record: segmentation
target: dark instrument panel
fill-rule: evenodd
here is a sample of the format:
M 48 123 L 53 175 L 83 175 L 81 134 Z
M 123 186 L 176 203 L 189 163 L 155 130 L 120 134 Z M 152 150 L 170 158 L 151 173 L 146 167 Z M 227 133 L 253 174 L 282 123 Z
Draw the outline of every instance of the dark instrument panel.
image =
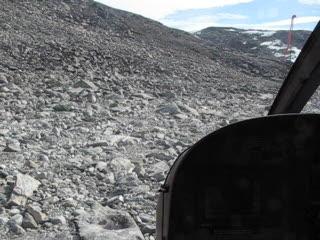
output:
M 278 119 L 271 128 L 257 130 L 255 125 L 250 129 L 244 127 L 223 134 L 223 137 L 216 137 L 208 138 L 192 151 L 177 172 L 173 187 L 170 223 L 169 239 L 176 240 L 182 239 L 203 240 L 222 240 L 226 239 L 243 240 L 311 240 L 320 239 L 319 217 L 320 213 L 320 176 L 319 151 L 317 144 L 320 135 L 319 130 L 320 122 L 296 120 L 288 123 L 288 121 Z

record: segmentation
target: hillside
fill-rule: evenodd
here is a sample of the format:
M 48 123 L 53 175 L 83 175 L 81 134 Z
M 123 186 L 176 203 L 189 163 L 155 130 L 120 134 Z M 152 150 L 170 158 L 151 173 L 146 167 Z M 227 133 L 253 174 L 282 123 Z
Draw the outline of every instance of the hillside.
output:
M 155 227 L 155 210 L 158 190 L 175 158 L 186 148 L 210 132 L 234 121 L 265 115 L 290 65 L 272 56 L 262 56 L 217 44 L 208 44 L 208 41 L 188 33 L 166 27 L 159 23 L 134 14 L 114 9 L 89 0 L 2 0 L 0 7 L 0 211 L 0 239 L 143 239 L 154 239 Z
M 202 39 L 207 40 L 210 46 L 219 47 L 230 50 L 265 58 L 275 58 L 281 61 L 289 60 L 289 56 L 285 56 L 287 45 L 288 31 L 248 30 L 232 28 L 214 27 L 210 27 L 194 33 L 194 35 Z M 309 36 L 311 32 L 309 31 L 297 30 L 292 32 L 293 40 L 292 47 L 290 52 L 292 62 L 296 59 Z

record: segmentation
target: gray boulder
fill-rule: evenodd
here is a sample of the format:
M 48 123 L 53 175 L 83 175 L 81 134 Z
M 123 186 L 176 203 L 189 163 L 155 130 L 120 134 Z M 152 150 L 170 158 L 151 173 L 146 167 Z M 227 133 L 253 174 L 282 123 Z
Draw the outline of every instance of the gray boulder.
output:
M 76 221 L 77 226 L 78 226 L 81 239 L 88 240 L 96 240 L 100 239 L 109 240 L 145 240 L 140 230 L 131 216 L 126 212 L 112 209 L 108 207 L 104 207 L 96 203 L 92 207 L 89 211 L 85 211 L 81 212 L 79 216 L 77 216 Z
M 84 88 L 96 90 L 97 88 L 97 86 L 93 83 L 87 80 L 82 80 L 78 81 L 77 83 L 75 83 L 74 87 L 77 88 Z
M 27 200 L 27 198 L 32 196 L 34 191 L 38 189 L 38 188 L 41 183 L 37 180 L 32 177 L 31 176 L 18 173 L 16 177 L 15 185 L 11 194 L 11 196 L 9 202 L 10 205 L 25 205 Z
M 6 152 L 20 152 L 21 150 L 20 143 L 19 141 L 15 139 L 11 139 L 11 140 L 7 142 L 6 147 L 3 151 Z
M 38 227 L 37 223 L 33 217 L 29 213 L 25 213 L 25 215 L 22 222 L 22 226 L 23 228 L 27 228 L 36 229 Z
M 181 113 L 181 112 L 178 106 L 176 105 L 178 104 L 172 103 L 166 103 L 168 104 L 164 104 L 160 106 L 157 110 L 158 113 L 167 114 L 173 115 Z
M 166 175 L 170 168 L 168 164 L 164 161 L 159 161 L 161 162 L 156 163 L 151 167 L 150 172 L 150 176 L 154 178 L 158 181 L 161 181 L 165 179 Z

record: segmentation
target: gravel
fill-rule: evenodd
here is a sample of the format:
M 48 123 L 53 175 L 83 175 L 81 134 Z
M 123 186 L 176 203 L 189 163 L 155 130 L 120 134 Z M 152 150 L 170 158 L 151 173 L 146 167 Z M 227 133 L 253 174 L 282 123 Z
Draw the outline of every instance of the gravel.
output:
M 45 1 L 4 1 L 0 6 L 0 73 L 0 239 L 102 239 L 138 239 L 153 240 L 155 232 L 155 214 L 158 190 L 178 154 L 209 133 L 230 123 L 266 114 L 279 87 L 288 69 L 281 61 L 257 56 L 254 63 L 267 70 L 259 72 L 244 70 L 240 63 L 245 59 L 253 60 L 249 55 L 208 45 L 205 41 L 185 32 L 168 28 L 158 23 L 137 15 L 110 8 L 88 0 L 65 0 Z M 318 94 L 308 109 L 317 110 Z

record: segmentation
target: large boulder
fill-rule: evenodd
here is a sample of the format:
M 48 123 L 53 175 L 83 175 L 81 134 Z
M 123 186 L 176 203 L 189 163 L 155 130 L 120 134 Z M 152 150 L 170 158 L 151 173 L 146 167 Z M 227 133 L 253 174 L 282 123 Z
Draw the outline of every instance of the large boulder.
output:
M 10 197 L 9 204 L 12 205 L 16 205 L 20 206 L 20 205 L 24 206 L 26 203 L 28 198 L 32 196 L 34 191 L 36 191 L 41 183 L 39 181 L 28 175 L 18 173 L 16 177 L 16 179 L 14 187 Z
M 112 171 L 113 172 L 116 179 L 118 180 L 124 176 L 128 174 L 132 173 L 135 167 L 129 159 L 120 157 L 116 157 L 110 161 L 109 166 Z
M 180 109 L 179 108 L 176 103 L 172 102 L 171 103 L 167 103 L 160 106 L 159 107 L 157 110 L 158 113 L 173 115 L 181 113 Z
M 86 240 L 96 240 L 100 239 L 109 240 L 144 240 L 142 233 L 133 219 L 127 212 L 112 209 L 108 207 L 104 207 L 97 203 L 95 203 L 89 211 L 83 211 L 77 216 L 76 221 L 81 239 Z

